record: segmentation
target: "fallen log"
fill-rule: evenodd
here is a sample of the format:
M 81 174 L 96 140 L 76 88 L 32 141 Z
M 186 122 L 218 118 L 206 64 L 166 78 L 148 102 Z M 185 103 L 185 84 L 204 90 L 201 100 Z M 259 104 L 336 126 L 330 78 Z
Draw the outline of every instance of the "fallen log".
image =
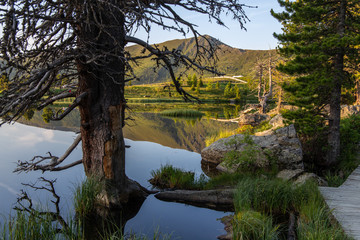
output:
M 228 211 L 234 211 L 234 207 L 233 198 L 235 189 L 219 189 L 215 190 L 205 190 L 201 191 L 189 190 L 180 190 L 160 192 L 154 196 L 160 200 L 183 203 L 200 207 L 208 208 L 217 210 Z

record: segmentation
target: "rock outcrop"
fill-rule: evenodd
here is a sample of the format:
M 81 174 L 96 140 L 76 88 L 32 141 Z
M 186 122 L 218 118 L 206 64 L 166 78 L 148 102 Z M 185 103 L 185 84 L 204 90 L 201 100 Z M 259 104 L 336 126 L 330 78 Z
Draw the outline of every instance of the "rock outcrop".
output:
M 328 185 L 327 181 L 313 173 L 305 172 L 305 171 L 301 169 L 291 170 L 286 169 L 279 172 L 276 177 L 288 181 L 293 181 L 295 185 L 301 185 L 305 183 L 306 181 L 310 180 L 314 181 L 320 186 L 328 186 Z
M 262 154 L 259 154 L 267 157 L 269 164 L 271 158 L 280 170 L 287 169 L 304 169 L 303 158 L 303 154 L 300 140 L 297 137 L 294 125 L 289 125 L 289 126 L 275 130 L 269 130 L 260 134 L 257 136 L 253 135 L 249 136 L 255 149 L 261 150 Z M 221 139 L 215 142 L 208 147 L 203 149 L 201 153 L 203 163 L 209 163 L 218 165 L 223 162 L 226 154 L 231 151 L 235 151 L 240 156 L 248 153 L 243 149 L 247 149 L 248 142 L 244 141 L 245 135 L 239 134 L 223 139 Z M 259 164 L 266 165 L 259 157 Z M 221 170 L 226 171 L 226 168 Z M 231 169 L 230 172 L 235 170 Z
M 240 126 L 247 125 L 255 126 L 260 124 L 261 122 L 270 120 L 270 116 L 265 114 L 256 113 L 252 114 L 248 113 L 250 114 L 241 114 L 238 120 L 238 122 Z
M 269 122 L 270 125 L 272 125 L 272 128 L 276 129 L 277 128 L 283 127 L 285 126 L 284 121 L 284 119 L 281 114 L 277 114 L 276 116 L 272 118 Z

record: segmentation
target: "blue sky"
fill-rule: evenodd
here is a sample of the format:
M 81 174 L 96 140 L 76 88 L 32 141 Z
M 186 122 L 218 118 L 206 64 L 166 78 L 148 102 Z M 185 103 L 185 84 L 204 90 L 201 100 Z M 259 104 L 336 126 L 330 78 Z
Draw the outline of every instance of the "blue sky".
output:
M 253 6 L 258 6 L 258 8 L 245 8 L 245 12 L 250 20 L 251 21 L 245 24 L 247 31 L 241 29 L 238 23 L 231 19 L 231 16 L 224 16 L 223 18 L 228 28 L 222 27 L 214 23 L 208 23 L 208 16 L 203 16 L 189 12 L 181 12 L 182 16 L 187 20 L 192 22 L 198 25 L 198 29 L 201 34 L 208 34 L 218 39 L 224 43 L 233 47 L 244 49 L 274 49 L 277 45 L 277 40 L 271 35 L 275 32 L 281 32 L 281 24 L 274 18 L 270 14 L 270 10 L 273 9 L 277 12 L 281 11 L 277 0 L 242 0 L 242 3 Z M 153 27 L 149 40 L 150 44 L 163 42 L 168 40 L 184 38 L 180 33 L 165 31 L 159 28 Z M 146 37 L 144 33 L 138 33 L 137 36 L 146 40 Z M 187 37 L 192 37 L 190 33 Z

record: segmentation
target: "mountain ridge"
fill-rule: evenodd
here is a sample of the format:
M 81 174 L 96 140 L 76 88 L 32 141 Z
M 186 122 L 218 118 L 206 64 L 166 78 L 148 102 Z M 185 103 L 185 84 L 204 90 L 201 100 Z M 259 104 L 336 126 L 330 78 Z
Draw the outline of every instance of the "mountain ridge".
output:
M 267 59 L 270 53 L 274 55 L 276 54 L 276 50 L 251 50 L 235 48 L 228 45 L 210 36 L 205 36 L 212 42 L 216 43 L 219 48 L 216 52 L 217 58 L 216 67 L 218 71 L 223 73 L 226 75 L 241 75 L 249 77 L 253 76 L 255 74 L 254 67 L 258 59 Z M 133 65 L 134 73 L 140 80 L 140 82 L 132 82 L 136 84 L 149 84 L 170 81 L 170 76 L 167 70 L 164 66 L 157 67 L 155 61 L 150 59 L 143 59 L 138 61 L 138 65 Z M 169 50 L 179 50 L 184 54 L 190 57 L 193 56 L 196 50 L 196 43 L 194 38 L 187 38 L 185 39 L 175 39 L 152 45 L 162 49 L 166 48 Z M 133 56 L 145 55 L 146 52 L 142 46 L 136 45 L 126 47 L 126 50 Z M 176 76 L 183 75 L 191 75 L 195 73 L 194 69 L 186 71 L 185 67 L 176 67 L 174 70 Z M 208 73 L 204 73 L 204 77 L 210 77 L 215 75 Z M 205 39 L 198 39 L 199 43 L 204 45 Z

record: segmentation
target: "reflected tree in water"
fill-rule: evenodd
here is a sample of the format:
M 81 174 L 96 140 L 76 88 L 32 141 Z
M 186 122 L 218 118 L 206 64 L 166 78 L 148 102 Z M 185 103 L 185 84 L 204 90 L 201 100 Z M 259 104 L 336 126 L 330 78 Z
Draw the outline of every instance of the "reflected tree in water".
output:
M 82 163 L 87 176 L 95 176 L 102 181 L 102 191 L 98 198 L 98 202 L 107 207 L 120 208 L 135 199 L 146 197 L 147 191 L 135 182 L 127 178 L 125 172 L 125 147 L 122 129 L 126 119 L 125 110 L 127 106 L 124 91 L 125 84 L 137 78 L 131 66 L 141 63 L 141 59 L 150 58 L 157 63 L 158 67 L 165 67 L 169 72 L 175 88 L 186 101 L 194 101 L 199 100 L 182 89 L 172 69 L 180 65 L 185 65 L 187 69 L 197 69 L 219 74 L 213 66 L 217 42 L 200 34 L 196 25 L 188 21 L 184 16 L 188 13 L 195 13 L 208 16 L 209 20 L 221 25 L 225 25 L 222 19 L 225 15 L 229 15 L 243 27 L 247 19 L 244 10 L 245 5 L 236 0 L 227 1 L 157 0 L 128 0 L 124 1 L 114 0 L 0 0 L 0 22 L 3 32 L 0 44 L 2 61 L 1 70 L 7 77 L 7 87 L 0 93 L 0 110 L 1 124 L 15 121 L 29 111 L 44 109 L 59 100 L 72 97 L 73 101 L 67 108 L 51 113 L 48 120 L 61 120 L 76 108 L 79 108 L 81 119 L 79 136 L 62 157 L 53 156 L 50 152 L 47 156 L 38 156 L 29 161 L 19 163 L 17 171 L 27 171 L 34 170 L 49 171 L 62 170 Z M 193 35 L 197 50 L 189 57 L 176 49 L 160 48 L 136 37 L 137 32 L 144 29 L 149 35 L 153 26 L 159 26 L 166 30 Z M 75 162 L 64 164 L 73 148 L 82 141 L 83 158 Z M 144 48 L 142 56 L 133 56 L 124 48 L 128 44 L 139 44 Z

